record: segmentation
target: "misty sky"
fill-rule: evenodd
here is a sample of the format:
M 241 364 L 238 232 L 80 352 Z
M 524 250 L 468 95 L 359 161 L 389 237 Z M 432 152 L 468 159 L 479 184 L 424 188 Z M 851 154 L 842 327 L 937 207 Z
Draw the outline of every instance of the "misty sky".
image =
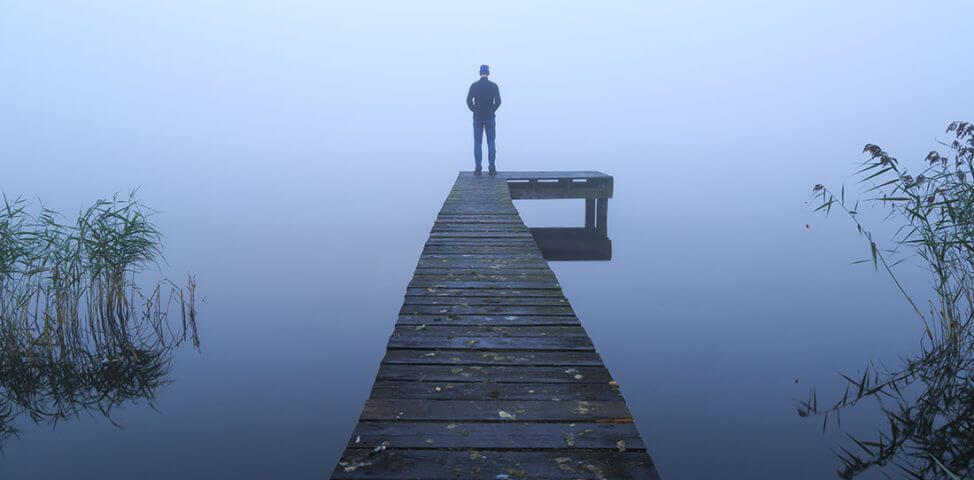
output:
M 200 188 L 232 173 L 246 179 L 274 173 L 308 187 L 322 172 L 372 176 L 380 183 L 416 169 L 454 171 L 469 164 L 468 115 L 461 101 L 481 62 L 490 64 L 505 100 L 498 127 L 499 147 L 508 168 L 550 168 L 553 161 L 567 168 L 590 168 L 593 159 L 608 165 L 653 162 L 659 174 L 695 188 L 710 177 L 737 174 L 780 181 L 799 175 L 833 173 L 831 163 L 845 164 L 867 140 L 880 143 L 903 158 L 923 154 L 947 122 L 969 114 L 973 93 L 966 86 L 972 68 L 966 41 L 973 7 L 969 2 L 809 2 L 451 2 L 204 1 L 156 3 L 4 0 L 0 5 L 0 151 L 4 162 L 3 189 L 9 194 L 56 196 L 79 175 L 100 167 L 96 180 L 66 187 L 84 193 L 128 188 L 135 176 L 146 187 L 154 181 L 176 188 Z

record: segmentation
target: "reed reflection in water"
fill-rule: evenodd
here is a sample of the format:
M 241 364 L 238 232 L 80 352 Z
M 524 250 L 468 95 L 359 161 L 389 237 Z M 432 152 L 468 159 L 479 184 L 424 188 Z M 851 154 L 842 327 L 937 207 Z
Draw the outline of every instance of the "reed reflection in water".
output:
M 61 214 L 44 208 L 31 215 L 27 201 L 5 199 L 0 216 L 0 356 L 0 446 L 18 431 L 18 418 L 25 417 L 34 422 L 56 423 L 84 412 L 99 412 L 111 420 L 111 411 L 125 403 L 143 400 L 152 403 L 156 390 L 167 382 L 173 349 L 188 340 L 199 349 L 196 325 L 196 281 L 190 274 L 184 287 L 165 279 L 146 286 L 137 278 L 162 258 L 162 236 L 150 219 L 155 212 L 140 204 L 133 195 L 98 201 L 80 213 L 75 221 L 67 222 Z

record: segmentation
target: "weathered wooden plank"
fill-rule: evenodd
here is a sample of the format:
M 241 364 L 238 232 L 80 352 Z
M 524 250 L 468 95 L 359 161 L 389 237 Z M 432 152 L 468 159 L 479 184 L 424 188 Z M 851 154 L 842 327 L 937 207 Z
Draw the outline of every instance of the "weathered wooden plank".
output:
M 530 234 L 530 230 L 526 227 L 521 228 L 517 228 L 505 226 L 488 226 L 485 224 L 474 226 L 457 225 L 437 225 L 430 231 L 435 234 L 449 234 L 456 237 L 470 237 L 465 234 L 475 234 L 479 236 L 483 234 L 520 234 L 526 233 Z M 497 235 L 483 235 L 496 237 Z
M 567 299 L 553 296 L 524 296 L 512 297 L 490 296 L 450 296 L 428 295 L 406 295 L 404 305 L 490 305 L 549 306 L 568 305 Z
M 475 215 L 444 215 L 440 214 L 435 220 L 434 225 L 441 224 L 487 225 L 507 225 L 515 227 L 525 226 L 522 220 L 516 215 L 485 215 L 481 214 Z
M 469 401 L 489 399 L 498 400 L 549 401 L 620 401 L 622 397 L 617 388 L 607 388 L 601 384 L 581 383 L 568 384 L 564 383 L 498 383 L 476 382 L 437 382 L 433 383 L 409 381 L 394 381 L 378 380 L 373 386 L 370 398 L 444 400 L 464 400 Z
M 600 187 L 580 188 L 569 190 L 556 187 L 543 187 L 534 189 L 526 188 L 518 188 L 512 189 L 512 197 L 515 199 L 578 199 L 601 198 L 608 198 L 612 196 L 612 192 L 610 188 Z
M 469 241 L 476 238 L 478 242 L 483 239 L 490 240 L 490 239 L 503 240 L 517 240 L 521 239 L 533 241 L 533 238 L 529 232 L 499 232 L 470 231 L 468 232 L 433 232 L 429 235 L 431 240 L 464 240 Z
M 605 449 L 617 451 L 621 440 L 627 450 L 644 450 L 645 446 L 634 426 L 630 424 L 552 423 L 539 424 L 525 423 L 462 422 L 361 422 L 353 432 L 347 448 L 372 449 L 385 444 L 385 448 L 414 449 L 448 448 L 453 449 L 502 449 L 517 450 L 540 449 Z
M 477 232 L 515 232 L 513 233 L 527 232 L 528 228 L 522 224 L 512 223 L 482 223 L 452 222 L 436 221 L 432 229 L 433 232 L 440 232 L 453 231 L 462 232 L 466 231 Z
M 391 337 L 388 343 L 388 348 L 407 348 L 430 349 L 441 348 L 483 350 L 487 349 L 506 350 L 595 350 L 589 337 L 456 337 L 425 335 L 409 336 L 396 335 Z
M 574 315 L 573 309 L 569 306 L 505 305 L 426 305 L 404 304 L 401 309 L 400 314 L 457 314 L 462 315 L 466 314 L 481 315 Z
M 424 288 L 428 287 L 441 288 L 513 289 L 537 289 L 560 288 L 560 284 L 555 280 L 504 280 L 488 278 L 484 279 L 465 279 L 461 280 L 444 278 L 441 275 L 434 278 L 418 278 L 414 277 L 407 286 L 414 288 Z
M 548 278 L 552 278 L 555 276 L 550 271 L 537 269 L 503 268 L 505 267 L 474 269 L 446 268 L 428 268 L 418 267 L 415 271 L 415 275 L 449 275 L 454 277 L 463 276 L 471 277 L 484 276 L 522 276 Z
M 426 247 L 455 247 L 459 246 L 468 247 L 537 247 L 533 237 L 530 240 L 526 239 L 514 239 L 492 238 L 479 239 L 471 238 L 436 238 L 430 239 L 423 245 Z
M 492 225 L 523 225 L 522 221 L 518 216 L 512 215 L 471 215 L 467 216 L 459 215 L 441 215 L 436 218 L 435 223 L 442 223 L 477 225 L 483 224 Z
M 489 225 L 526 226 L 519 216 L 498 212 L 494 213 L 479 211 L 477 212 L 440 212 L 439 216 L 434 220 L 434 225 L 439 224 L 470 225 L 470 226 L 485 225 Z
M 465 254 L 517 254 L 542 255 L 535 245 L 522 244 L 518 245 L 487 245 L 479 244 L 477 245 L 427 245 L 423 250 L 424 255 L 428 254 L 439 253 L 454 254 L 458 253 Z
M 546 421 L 620 423 L 632 423 L 632 418 L 624 401 L 516 401 L 482 400 L 473 401 L 397 399 L 377 399 L 373 398 L 366 401 L 361 420 L 390 420 L 459 421 Z
M 541 257 L 525 257 L 521 258 L 507 257 L 482 258 L 448 257 L 432 258 L 423 256 L 417 263 L 418 266 L 425 267 L 477 268 L 491 268 L 499 265 L 504 266 L 520 268 L 534 268 L 549 269 L 547 262 Z
M 483 268 L 491 268 L 497 265 L 514 268 L 537 268 L 550 270 L 547 262 L 538 250 L 531 251 L 523 249 L 517 252 L 489 252 L 475 256 L 462 256 L 454 252 L 430 252 L 429 250 L 442 247 L 427 247 L 416 264 L 421 267 Z M 473 253 L 468 251 L 467 254 Z
M 507 325 L 579 325 L 579 319 L 574 316 L 531 316 L 509 315 L 500 316 L 494 315 L 465 315 L 448 314 L 444 315 L 400 315 L 396 325 L 482 325 L 486 326 Z
M 409 298 L 418 296 L 433 297 L 462 297 L 471 298 L 486 297 L 490 298 L 497 297 L 516 298 L 551 297 L 566 300 L 561 289 L 457 289 L 435 288 L 407 288 L 406 297 Z
M 487 270 L 500 268 L 515 269 L 535 269 L 550 270 L 550 269 L 543 257 L 536 257 L 522 256 L 518 257 L 510 256 L 497 256 L 493 258 L 479 258 L 479 259 L 456 257 L 442 257 L 434 258 L 427 256 L 422 256 L 417 263 L 417 267 L 426 268 L 478 269 L 481 270 Z
M 532 260 L 539 261 L 544 260 L 542 256 L 537 255 L 537 252 L 526 250 L 520 253 L 493 253 L 475 254 L 458 252 L 452 253 L 423 253 L 420 258 L 422 260 L 448 259 L 460 258 L 475 260 Z
M 488 249 L 514 248 L 523 249 L 529 247 L 537 248 L 536 244 L 533 239 L 529 242 L 525 240 L 517 239 L 491 239 L 483 241 L 478 241 L 474 239 L 454 238 L 456 239 L 430 239 L 424 245 L 425 249 L 443 248 L 462 247 Z
M 428 246 L 421 253 L 421 258 L 431 258 L 462 255 L 487 257 L 502 258 L 543 258 L 540 251 L 519 246 Z
M 487 239 L 480 241 L 470 238 L 440 238 L 427 240 L 423 245 L 424 251 L 440 248 L 453 248 L 490 249 L 523 249 L 531 247 L 538 248 L 533 236 L 531 241 L 516 239 L 503 239 L 497 238 Z M 539 249 L 538 253 L 541 253 Z
M 512 234 L 498 234 L 484 233 L 478 235 L 474 233 L 445 233 L 432 234 L 428 239 L 426 245 L 476 245 L 491 246 L 495 245 L 502 246 L 506 245 L 525 246 L 530 246 L 534 242 L 533 237 L 529 232 Z
M 471 265 L 440 263 L 439 265 L 431 263 L 420 266 L 416 266 L 415 275 L 450 275 L 454 276 L 463 275 L 473 276 L 480 275 L 517 275 L 534 276 L 550 278 L 554 276 L 553 272 L 549 269 L 535 265 L 527 264 L 521 265 L 515 264 L 509 265 L 499 264 Z
M 498 201 L 501 196 L 500 192 L 496 192 L 492 195 L 483 195 L 466 187 L 465 192 L 460 192 L 456 195 L 448 195 L 443 204 L 439 213 L 442 214 L 452 211 L 481 210 L 494 210 L 493 215 L 518 215 L 517 209 L 514 207 L 513 202 L 506 204 L 502 201 Z
M 498 225 L 525 226 L 518 215 L 485 215 L 481 214 L 475 215 L 444 215 L 440 214 L 435 220 L 434 225 L 439 224 L 453 224 L 476 225 Z
M 450 258 L 434 258 L 422 257 L 417 264 L 418 267 L 441 268 L 482 269 L 487 269 L 499 267 L 530 268 L 550 270 L 547 262 L 540 257 L 528 258 L 460 258 L 456 257 Z
M 585 331 L 580 325 L 566 326 L 551 326 L 517 325 L 500 326 L 496 325 L 486 326 L 464 326 L 433 324 L 419 325 L 397 325 L 392 335 L 411 336 L 419 335 L 480 337 L 485 336 L 512 337 L 565 337 L 569 336 L 582 337 L 588 337 Z
M 436 480 L 477 479 L 502 479 L 521 480 L 525 479 L 580 480 L 632 479 L 651 480 L 659 478 L 654 466 L 648 455 L 643 451 L 608 452 L 600 450 L 544 451 L 519 452 L 515 451 L 492 451 L 408 450 L 387 448 L 378 452 L 360 449 L 349 450 L 336 467 L 332 479 L 413 479 Z
M 481 245 L 477 246 L 465 245 L 428 245 L 422 250 L 420 259 L 446 258 L 451 259 L 461 258 L 480 259 L 524 259 L 543 260 L 543 256 L 536 246 L 518 245 Z
M 414 275 L 413 280 L 438 280 L 461 281 L 465 280 L 474 281 L 478 281 L 489 280 L 493 282 L 520 281 L 550 281 L 556 278 L 551 271 L 533 270 L 534 271 L 523 273 L 510 273 L 483 271 L 471 272 L 454 271 L 440 274 L 427 274 L 419 273 Z
M 491 241 L 498 242 L 506 241 L 526 243 L 529 239 L 533 239 L 529 231 L 526 227 L 523 231 L 484 231 L 480 229 L 469 231 L 431 231 L 429 241 L 473 241 L 484 242 L 489 245 Z
M 383 363 L 390 364 L 433 364 L 456 365 L 520 365 L 543 366 L 602 366 L 602 360 L 596 352 L 592 351 L 482 351 L 431 349 L 421 350 L 389 350 L 383 359 Z
M 496 215 L 511 215 L 513 210 L 497 210 L 485 209 L 463 208 L 451 208 L 449 209 L 442 210 L 438 213 L 441 215 L 460 215 L 473 216 Z
M 421 255 L 424 257 L 445 256 L 455 256 L 459 255 L 489 257 L 509 257 L 544 258 L 539 250 L 522 245 L 502 245 L 496 246 L 482 245 L 478 246 L 464 245 L 432 245 L 424 248 Z
M 604 173 L 597 171 L 511 171 L 509 172 L 497 172 L 496 177 L 507 181 L 526 180 L 538 180 L 547 179 L 551 180 L 570 179 L 591 179 L 608 181 L 613 179 L 613 177 Z
M 377 375 L 378 380 L 438 382 L 480 382 L 487 381 L 497 383 L 594 383 L 606 385 L 613 380 L 607 369 L 603 367 L 574 366 L 570 367 L 515 366 L 475 365 L 471 366 L 435 365 L 416 365 L 382 364 Z

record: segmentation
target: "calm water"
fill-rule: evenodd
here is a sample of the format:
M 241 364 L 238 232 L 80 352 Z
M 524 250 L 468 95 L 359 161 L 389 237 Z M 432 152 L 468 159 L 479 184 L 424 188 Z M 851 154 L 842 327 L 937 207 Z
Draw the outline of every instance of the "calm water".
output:
M 166 211 L 158 216 L 169 232 L 168 262 L 173 271 L 191 267 L 200 280 L 202 354 L 186 347 L 176 351 L 171 385 L 162 389 L 154 410 L 139 404 L 116 411 L 117 429 L 99 415 L 63 422 L 55 428 L 27 425 L 21 439 L 8 442 L 2 466 L 3 478 L 212 477 L 259 478 L 273 473 L 311 479 L 328 473 L 337 460 L 367 394 L 434 213 L 452 182 L 450 173 L 412 183 L 427 205 L 415 205 L 414 213 L 384 214 L 380 205 L 368 205 L 369 196 L 347 187 L 348 201 L 329 197 L 281 216 L 257 202 L 230 215 L 191 206 Z M 555 262 L 553 267 L 606 363 L 621 385 L 653 456 L 666 478 L 701 478 L 732 469 L 752 478 L 821 478 L 832 472 L 831 435 L 822 437 L 818 423 L 796 417 L 793 400 L 804 397 L 811 383 L 827 394 L 839 385 L 835 369 L 853 370 L 871 358 L 890 358 L 915 346 L 918 328 L 883 276 L 846 264 L 859 253 L 853 237 L 807 214 L 800 192 L 779 211 L 710 224 L 684 221 L 687 215 L 707 215 L 704 211 L 678 214 L 644 190 L 633 172 L 616 176 L 616 196 L 609 204 L 609 232 L 614 244 L 611 262 Z M 581 226 L 584 203 L 575 200 L 517 202 L 527 223 L 533 226 Z M 749 222 L 764 222 L 764 235 L 746 233 Z M 403 202 L 422 203 L 405 192 Z
M 0 479 L 113 478 L 320 478 L 330 473 L 363 406 L 428 230 L 459 169 L 470 169 L 469 116 L 461 101 L 479 63 L 489 63 L 505 99 L 497 120 L 501 170 L 598 170 L 616 176 L 608 223 L 614 251 L 611 262 L 557 262 L 552 266 L 608 367 L 620 385 L 662 475 L 668 480 L 707 478 L 829 478 L 837 464 L 830 451 L 840 434 L 796 415 L 794 405 L 814 384 L 824 399 L 840 390 L 838 371 L 854 371 L 872 359 L 892 360 L 916 348 L 921 328 L 888 279 L 866 267 L 849 265 L 867 252 L 846 220 L 816 216 L 805 202 L 815 182 L 848 183 L 864 142 L 879 143 L 906 162 L 924 157 L 949 121 L 969 116 L 974 95 L 964 82 L 973 74 L 961 42 L 943 42 L 943 32 L 962 31 L 971 4 L 938 7 L 823 4 L 802 8 L 769 3 L 728 6 L 634 4 L 598 10 L 542 5 L 492 5 L 490 14 L 505 20 L 471 35 L 468 18 L 480 12 L 464 6 L 373 4 L 349 8 L 289 1 L 277 6 L 213 2 L 106 8 L 18 1 L 0 3 L 0 182 L 5 195 L 32 197 L 69 214 L 98 197 L 140 186 L 141 200 L 161 211 L 155 219 L 166 234 L 166 265 L 154 274 L 180 278 L 191 270 L 199 281 L 201 353 L 185 347 L 175 353 L 171 384 L 161 390 L 154 407 L 133 404 L 114 413 L 119 429 L 98 414 L 38 427 L 23 421 L 24 433 L 4 446 Z M 529 226 L 582 225 L 582 201 L 523 201 L 517 204 Z M 873 414 L 842 417 L 847 430 L 872 429 Z M 908 287 L 923 293 L 926 280 L 921 272 L 903 271 Z

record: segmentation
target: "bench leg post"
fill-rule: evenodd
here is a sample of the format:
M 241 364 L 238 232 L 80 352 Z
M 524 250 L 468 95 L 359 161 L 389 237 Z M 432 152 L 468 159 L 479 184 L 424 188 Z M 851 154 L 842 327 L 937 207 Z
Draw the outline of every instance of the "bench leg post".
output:
M 595 222 L 596 200 L 592 198 L 585 198 L 585 228 L 590 230 L 595 228 Z
M 606 235 L 607 233 L 607 218 L 608 198 L 598 198 L 596 204 L 597 215 L 596 222 L 596 228 L 599 233 Z

